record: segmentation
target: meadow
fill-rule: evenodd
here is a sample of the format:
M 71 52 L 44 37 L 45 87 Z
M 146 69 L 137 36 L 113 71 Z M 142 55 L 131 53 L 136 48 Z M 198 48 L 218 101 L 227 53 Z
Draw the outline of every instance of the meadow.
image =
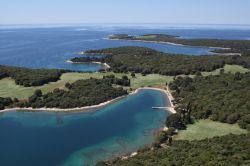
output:
M 247 133 L 247 130 L 243 129 L 242 129 L 237 125 L 239 124 L 230 124 L 212 121 L 212 120 L 207 119 L 205 120 L 199 120 L 197 121 L 193 124 L 187 125 L 187 128 L 188 129 L 179 131 L 177 135 L 173 138 L 176 140 L 200 140 L 208 138 L 212 138 L 216 136 L 222 136 L 230 134 L 235 134 L 240 135 L 238 134 L 243 134 Z

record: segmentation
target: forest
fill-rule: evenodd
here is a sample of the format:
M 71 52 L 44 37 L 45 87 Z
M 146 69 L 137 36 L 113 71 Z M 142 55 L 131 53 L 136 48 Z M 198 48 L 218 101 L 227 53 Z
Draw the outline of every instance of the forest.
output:
M 60 76 L 65 72 L 67 72 L 65 70 L 49 69 L 31 69 L 20 67 L 4 66 L 0 65 L 0 79 L 7 77 L 12 77 L 10 78 L 14 79 L 16 84 L 26 86 L 24 87 L 37 86 L 43 85 L 50 82 L 54 82 L 60 79 Z
M 196 74 L 199 72 L 208 71 L 212 71 L 216 69 L 221 68 L 226 64 L 234 64 L 241 65 L 247 68 L 250 68 L 250 57 L 232 56 L 220 56 L 216 55 L 204 56 L 193 56 L 183 55 L 169 54 L 156 51 L 148 48 L 138 47 L 120 47 L 116 48 L 112 48 L 100 50 L 90 50 L 85 53 L 108 54 L 103 58 L 99 59 L 100 62 L 105 62 L 111 66 L 111 70 L 118 73 L 125 72 L 132 72 L 146 74 L 156 73 L 157 74 L 176 76 L 176 75 L 185 74 L 187 75 L 192 74 Z M 74 58 L 74 61 L 84 62 L 85 61 L 90 61 L 84 57 L 80 57 L 78 58 Z M 93 59 L 96 61 L 97 59 Z
M 250 142 L 249 135 L 234 135 L 230 134 L 225 136 L 212 138 L 198 141 L 173 141 L 171 146 L 165 148 L 161 148 L 153 150 L 146 148 L 140 150 L 138 154 L 134 157 L 130 158 L 126 160 L 114 160 L 111 162 L 101 162 L 96 165 L 98 166 L 106 166 L 110 165 L 115 166 L 139 166 L 143 165 L 152 166 L 172 166 L 209 165 L 234 166 L 232 165 L 250 165 L 250 148 L 245 148 L 250 146 Z
M 0 110 L 6 109 L 5 108 L 5 107 L 10 105 L 13 104 L 13 100 L 10 98 L 4 98 L 0 97 Z
M 177 109 L 180 114 L 185 118 L 186 113 L 197 119 L 205 119 L 209 118 L 213 120 L 231 124 L 238 123 L 240 127 L 246 129 L 250 130 L 250 89 L 250 73 L 240 74 L 242 73 L 229 74 L 223 73 L 222 69 L 220 75 L 203 77 L 201 76 L 195 76 L 194 78 L 186 77 L 177 77 L 173 82 L 169 84 L 170 89 L 173 91 L 173 95 L 177 104 Z M 191 122 L 186 119 L 184 122 L 188 123 Z
M 225 53 L 231 52 L 236 53 L 240 53 L 244 56 L 250 56 L 250 41 L 248 40 L 232 40 L 212 39 L 188 39 L 180 38 L 180 36 L 176 36 L 161 34 L 149 34 L 140 36 L 136 36 L 122 35 L 117 34 L 110 37 L 110 39 L 114 39 L 131 40 L 139 40 L 148 41 L 163 42 L 167 42 L 192 46 L 196 46 L 213 47 L 230 48 L 228 49 L 219 49 L 214 52 Z
M 85 80 L 79 80 L 71 84 L 67 83 L 65 86 L 68 90 L 56 89 L 52 92 L 46 94 L 42 94 L 40 90 L 35 91 L 34 95 L 31 96 L 28 101 L 19 102 L 14 105 L 20 107 L 43 108 L 43 107 L 50 108 L 59 108 L 63 109 L 68 108 L 75 108 L 87 106 L 96 105 L 110 100 L 127 94 L 127 91 L 120 87 L 116 88 L 112 86 L 118 79 L 116 79 L 111 76 L 111 79 L 106 77 L 102 79 L 92 79 L 92 78 Z M 119 83 L 123 82 L 123 80 L 124 79 L 120 79 Z M 126 80 L 124 82 L 128 82 Z

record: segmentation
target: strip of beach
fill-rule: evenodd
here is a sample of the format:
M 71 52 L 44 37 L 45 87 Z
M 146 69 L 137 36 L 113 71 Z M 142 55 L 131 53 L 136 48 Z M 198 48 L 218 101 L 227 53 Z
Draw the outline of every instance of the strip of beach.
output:
M 76 64 L 82 64 L 91 63 L 103 65 L 105 68 L 106 69 L 112 68 L 106 63 L 96 62 L 74 62 L 70 60 L 66 60 L 68 61 L 64 61 L 67 63 Z
M 143 88 L 139 88 L 134 91 L 133 91 L 127 95 L 123 96 L 101 103 L 97 105 L 88 106 L 76 108 L 61 109 L 59 108 L 30 108 L 32 107 L 26 108 L 9 108 L 2 110 L 0 110 L 0 113 L 4 112 L 13 111 L 22 111 L 33 112 L 37 111 L 42 112 L 84 112 L 95 111 L 101 108 L 103 108 L 107 106 L 124 98 L 137 93 L 141 90 L 145 89 L 154 90 L 160 91 L 166 94 L 167 96 L 166 100 L 169 100 L 171 105 L 170 107 L 166 107 L 168 111 L 174 114 L 175 113 L 176 113 L 172 100 L 173 102 L 173 97 L 170 92 L 168 88 L 165 91 L 165 89 L 149 87 L 141 87 Z

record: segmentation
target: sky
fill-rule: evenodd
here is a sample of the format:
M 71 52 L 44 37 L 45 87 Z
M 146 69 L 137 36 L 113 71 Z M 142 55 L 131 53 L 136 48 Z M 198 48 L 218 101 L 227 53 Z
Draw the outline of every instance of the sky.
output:
M 177 23 L 200 24 L 241 24 L 250 25 L 250 0 L 0 0 L 0 24 L 61 24 L 68 23 L 66 24 L 83 23 Z

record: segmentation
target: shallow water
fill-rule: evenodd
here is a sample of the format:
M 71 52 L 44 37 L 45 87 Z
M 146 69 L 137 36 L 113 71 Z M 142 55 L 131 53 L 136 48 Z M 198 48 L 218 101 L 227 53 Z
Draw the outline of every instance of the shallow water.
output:
M 152 142 L 154 137 L 154 131 L 164 126 L 164 122 L 169 113 L 163 110 L 153 110 L 152 106 L 165 106 L 170 104 L 166 99 L 167 95 L 160 91 L 152 90 L 140 90 L 137 94 L 130 96 L 104 108 L 96 112 L 82 113 L 45 113 L 11 112 L 4 113 L 0 117 L 0 165 L 6 165 L 10 166 L 14 165 L 37 166 L 73 165 L 75 166 L 80 165 L 93 164 L 100 160 L 104 160 L 133 151 L 140 147 Z

